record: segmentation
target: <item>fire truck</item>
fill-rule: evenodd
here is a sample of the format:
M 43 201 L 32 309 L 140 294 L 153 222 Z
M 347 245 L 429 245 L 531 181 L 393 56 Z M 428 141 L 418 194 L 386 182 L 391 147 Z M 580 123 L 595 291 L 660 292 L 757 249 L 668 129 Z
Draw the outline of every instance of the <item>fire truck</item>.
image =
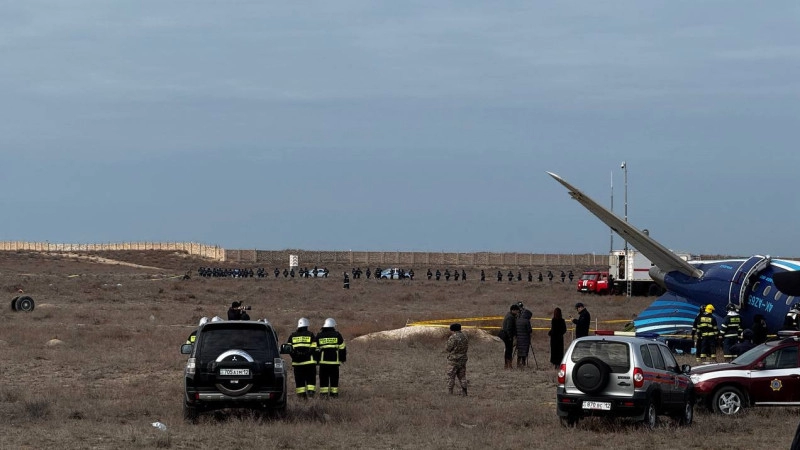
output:
M 577 288 L 578 292 L 586 293 L 607 294 L 611 292 L 609 280 L 609 271 L 588 270 L 581 275 L 577 282 Z
M 611 252 L 609 260 L 609 272 L 613 280 L 612 285 L 612 291 L 617 294 L 626 294 L 632 296 L 658 296 L 663 294 L 663 289 L 651 279 L 648 272 L 653 265 L 649 259 L 639 252 L 633 249 L 628 249 L 626 255 L 626 250 L 616 250 Z M 676 253 L 679 257 L 686 261 L 693 260 L 692 254 L 687 253 Z

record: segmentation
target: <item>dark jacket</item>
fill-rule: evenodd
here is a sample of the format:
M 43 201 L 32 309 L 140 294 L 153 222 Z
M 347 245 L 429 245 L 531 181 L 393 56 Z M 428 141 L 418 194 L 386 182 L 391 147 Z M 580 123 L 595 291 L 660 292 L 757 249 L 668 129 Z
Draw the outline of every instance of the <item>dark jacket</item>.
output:
M 530 321 L 532 315 L 531 311 L 524 309 L 516 319 L 517 356 L 522 357 L 527 357 L 531 341 L 532 327 Z
M 589 334 L 589 330 L 591 319 L 590 314 L 585 307 L 579 314 L 578 318 L 573 318 L 572 321 L 575 325 L 575 337 L 578 338 L 590 335 Z
M 345 342 L 341 334 L 333 328 L 322 328 L 316 337 L 317 345 L 317 360 L 318 364 L 330 364 L 337 365 L 346 361 L 347 353 Z
M 293 345 L 293 349 L 290 355 L 292 358 L 292 365 L 295 366 L 300 365 L 317 364 L 314 357 L 317 349 L 317 343 L 315 335 L 305 327 L 300 327 L 290 335 L 287 342 Z
M 517 317 L 509 311 L 506 315 L 503 320 L 501 329 L 499 337 L 504 341 L 508 340 L 512 340 L 515 335 L 516 337 L 516 321 Z
M 552 365 L 559 365 L 564 355 L 564 347 L 563 338 L 567 330 L 565 320 L 562 318 L 551 318 L 551 327 L 547 334 L 550 338 L 550 361 Z

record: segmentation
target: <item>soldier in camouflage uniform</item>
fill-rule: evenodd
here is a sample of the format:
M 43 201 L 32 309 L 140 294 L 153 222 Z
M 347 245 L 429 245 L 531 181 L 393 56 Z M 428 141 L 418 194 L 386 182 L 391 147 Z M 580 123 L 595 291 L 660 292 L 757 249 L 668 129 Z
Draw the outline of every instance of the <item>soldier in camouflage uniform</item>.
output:
M 468 358 L 467 354 L 468 350 L 468 339 L 461 331 L 461 324 L 455 323 L 450 325 L 451 336 L 448 339 L 446 346 L 448 365 L 447 375 L 448 379 L 448 392 L 452 395 L 456 377 L 458 378 L 462 391 L 463 395 L 466 396 L 467 392 L 466 366 Z

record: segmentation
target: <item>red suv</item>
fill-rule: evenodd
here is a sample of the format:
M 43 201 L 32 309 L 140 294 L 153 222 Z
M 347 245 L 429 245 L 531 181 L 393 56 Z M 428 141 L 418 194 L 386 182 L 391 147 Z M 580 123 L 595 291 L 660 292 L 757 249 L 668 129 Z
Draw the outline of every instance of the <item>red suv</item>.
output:
M 700 403 L 715 412 L 727 415 L 735 415 L 741 413 L 744 408 L 754 406 L 800 406 L 800 366 L 798 362 L 798 347 L 800 347 L 800 332 L 790 332 L 791 337 L 787 337 L 781 332 L 778 340 L 770 341 L 760 345 L 743 354 L 729 363 L 707 365 L 692 368 L 691 375 L 696 395 Z

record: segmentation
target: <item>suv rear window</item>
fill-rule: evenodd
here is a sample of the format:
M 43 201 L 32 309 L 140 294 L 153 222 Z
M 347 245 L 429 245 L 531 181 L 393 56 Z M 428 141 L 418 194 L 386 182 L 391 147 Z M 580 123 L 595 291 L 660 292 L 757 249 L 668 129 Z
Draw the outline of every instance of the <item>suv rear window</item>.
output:
M 196 354 L 202 358 L 201 363 L 213 361 L 223 352 L 234 349 L 245 351 L 258 361 L 271 361 L 280 355 L 276 352 L 277 346 L 271 333 L 267 333 L 267 328 L 263 326 L 243 327 L 241 323 L 237 323 L 232 326 L 223 325 L 211 327 L 206 327 L 203 331 L 199 340 L 199 347 Z
M 586 357 L 595 357 L 600 359 L 610 366 L 613 373 L 627 373 L 630 369 L 630 355 L 627 343 L 621 342 L 597 341 L 585 340 L 577 343 L 572 351 L 571 358 L 572 362 L 577 362 Z

